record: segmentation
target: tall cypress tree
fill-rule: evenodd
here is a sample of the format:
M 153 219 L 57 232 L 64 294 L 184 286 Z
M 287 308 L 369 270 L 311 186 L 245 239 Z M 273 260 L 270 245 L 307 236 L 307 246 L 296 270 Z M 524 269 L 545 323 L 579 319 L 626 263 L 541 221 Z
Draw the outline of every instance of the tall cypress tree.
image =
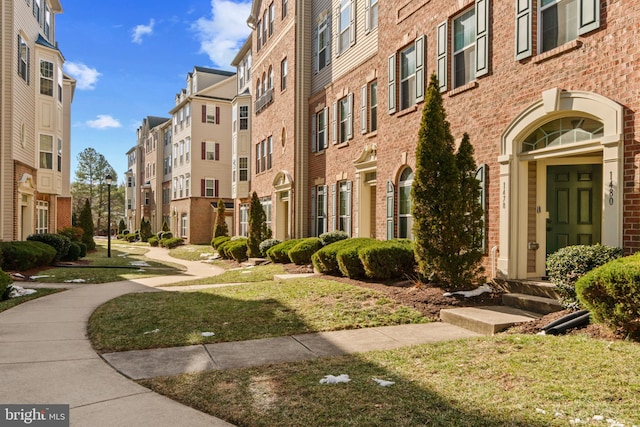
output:
M 90 203 L 89 199 L 86 198 L 84 206 L 80 214 L 78 221 L 79 221 L 79 225 L 83 230 L 82 242 L 86 244 L 88 250 L 94 250 L 96 245 L 94 239 L 94 227 Z
M 219 198 L 217 206 L 217 213 L 214 231 L 214 237 L 224 236 L 228 236 L 228 226 L 225 220 L 225 206 L 223 200 Z
M 461 175 L 468 175 L 467 170 L 473 167 L 473 159 L 470 166 L 468 162 L 470 145 L 467 139 L 462 157 L 457 161 L 454 152 L 454 141 L 446 116 L 436 76 L 432 75 L 426 94 L 416 153 L 416 167 L 412 189 L 412 213 L 414 220 L 413 230 L 415 239 L 415 249 L 420 273 L 450 289 L 469 288 L 476 276 L 476 269 L 466 260 L 470 247 L 464 243 L 466 236 L 462 237 L 469 228 L 465 228 L 467 203 L 470 181 L 464 180 L 464 189 Z M 465 167 L 463 174 L 458 168 L 458 163 Z
M 270 231 L 266 225 L 266 215 L 258 197 L 256 192 L 253 192 L 252 195 L 248 213 L 249 217 L 249 223 L 247 247 L 247 257 L 260 257 L 261 255 L 259 248 L 259 244 L 270 237 Z

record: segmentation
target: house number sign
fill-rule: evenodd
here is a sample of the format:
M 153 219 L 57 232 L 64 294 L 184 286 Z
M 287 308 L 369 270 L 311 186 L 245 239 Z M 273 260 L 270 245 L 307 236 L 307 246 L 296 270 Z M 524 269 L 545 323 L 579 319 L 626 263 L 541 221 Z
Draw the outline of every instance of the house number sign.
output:
M 610 172 L 609 194 L 609 204 L 612 205 L 614 204 L 614 187 L 612 177 L 612 172 Z

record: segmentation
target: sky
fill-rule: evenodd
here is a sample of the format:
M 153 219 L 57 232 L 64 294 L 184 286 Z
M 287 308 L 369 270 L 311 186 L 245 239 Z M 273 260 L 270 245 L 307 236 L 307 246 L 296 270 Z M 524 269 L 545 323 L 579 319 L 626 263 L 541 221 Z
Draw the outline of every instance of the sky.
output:
M 123 183 L 127 165 L 126 152 L 136 144 L 136 131 L 146 116 L 169 117 L 168 111 L 175 105 L 175 95 L 186 86 L 186 76 L 195 65 L 233 71 L 230 63 L 251 32 L 246 23 L 251 7 L 251 0 L 184 0 L 180 2 L 151 0 L 113 0 L 105 2 L 88 2 L 84 0 L 61 0 L 64 13 L 56 15 L 56 40 L 65 59 L 64 71 L 77 80 L 71 115 L 71 177 L 74 181 L 78 154 L 90 146 L 103 155 L 116 171 L 119 184 Z

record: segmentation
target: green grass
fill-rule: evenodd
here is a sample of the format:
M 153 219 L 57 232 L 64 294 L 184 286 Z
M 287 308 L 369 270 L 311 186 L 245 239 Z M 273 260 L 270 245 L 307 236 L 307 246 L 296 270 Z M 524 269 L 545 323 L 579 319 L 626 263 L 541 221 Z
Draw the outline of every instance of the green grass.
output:
M 183 245 L 185 246 L 180 246 L 173 249 L 169 250 L 169 255 L 176 258 L 184 260 L 195 261 L 199 261 L 205 258 L 200 256 L 203 254 L 209 254 L 213 255 L 216 251 L 209 245 Z
M 504 335 L 492 337 L 409 347 L 401 349 L 255 368 L 182 375 L 141 381 L 146 386 L 173 399 L 237 425 L 257 427 L 264 426 L 474 426 L 482 427 L 505 426 L 537 427 L 570 425 L 569 420 L 579 418 L 587 425 L 610 425 L 605 421 L 585 422 L 598 414 L 629 426 L 640 423 L 640 369 L 640 345 L 627 342 L 608 343 L 581 336 L 551 337 Z M 352 382 L 332 385 L 318 384 L 326 374 L 348 374 Z M 373 377 L 394 381 L 391 387 L 381 387 L 372 381 Z
M 42 297 L 59 292 L 66 290 L 64 289 L 59 289 L 39 288 L 35 294 L 28 295 L 11 299 L 0 301 L 0 312 L 7 310 L 25 302 Z M 15 284 L 25 288 L 29 288 L 28 283 L 17 283 Z
M 136 279 L 161 275 L 177 274 L 186 269 L 178 264 L 153 261 L 143 256 L 149 248 L 122 243 L 112 243 L 111 258 L 107 257 L 106 242 L 99 241 L 95 251 L 89 252 L 83 260 L 90 261 L 91 268 L 67 267 L 55 267 L 41 271 L 36 275 L 48 275 L 52 277 L 38 278 L 37 282 L 60 283 L 67 280 L 84 279 L 86 283 L 104 283 L 116 281 Z M 148 263 L 150 267 L 131 268 L 131 262 L 144 261 Z
M 131 294 L 109 301 L 94 312 L 89 321 L 89 336 L 95 349 L 102 352 L 190 345 L 204 343 L 236 341 L 324 331 L 412 323 L 421 323 L 429 321 L 421 313 L 388 299 L 376 292 L 332 281 L 319 279 L 299 279 L 282 283 L 266 282 L 212 289 L 200 292 L 176 293 L 172 292 Z M 212 337 L 202 337 L 201 332 L 210 331 L 216 334 Z M 143 334 L 159 328 L 159 333 Z
M 285 270 L 282 264 L 266 264 L 263 265 L 238 269 L 230 269 L 219 275 L 213 276 L 206 278 L 192 280 L 170 284 L 173 286 L 201 285 L 211 284 L 234 283 L 249 283 L 267 281 L 272 281 L 275 274 L 284 274 Z

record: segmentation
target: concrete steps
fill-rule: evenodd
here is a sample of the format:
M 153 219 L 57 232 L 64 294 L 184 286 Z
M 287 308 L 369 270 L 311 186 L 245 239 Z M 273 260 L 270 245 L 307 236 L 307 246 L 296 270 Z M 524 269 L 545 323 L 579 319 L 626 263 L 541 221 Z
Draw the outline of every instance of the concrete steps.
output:
M 492 335 L 520 323 L 533 321 L 545 315 L 562 309 L 555 286 L 547 282 L 525 280 L 527 281 L 503 281 L 496 284 L 500 291 L 506 292 L 502 295 L 502 306 L 470 307 L 440 310 L 441 321 L 479 333 L 487 335 Z

